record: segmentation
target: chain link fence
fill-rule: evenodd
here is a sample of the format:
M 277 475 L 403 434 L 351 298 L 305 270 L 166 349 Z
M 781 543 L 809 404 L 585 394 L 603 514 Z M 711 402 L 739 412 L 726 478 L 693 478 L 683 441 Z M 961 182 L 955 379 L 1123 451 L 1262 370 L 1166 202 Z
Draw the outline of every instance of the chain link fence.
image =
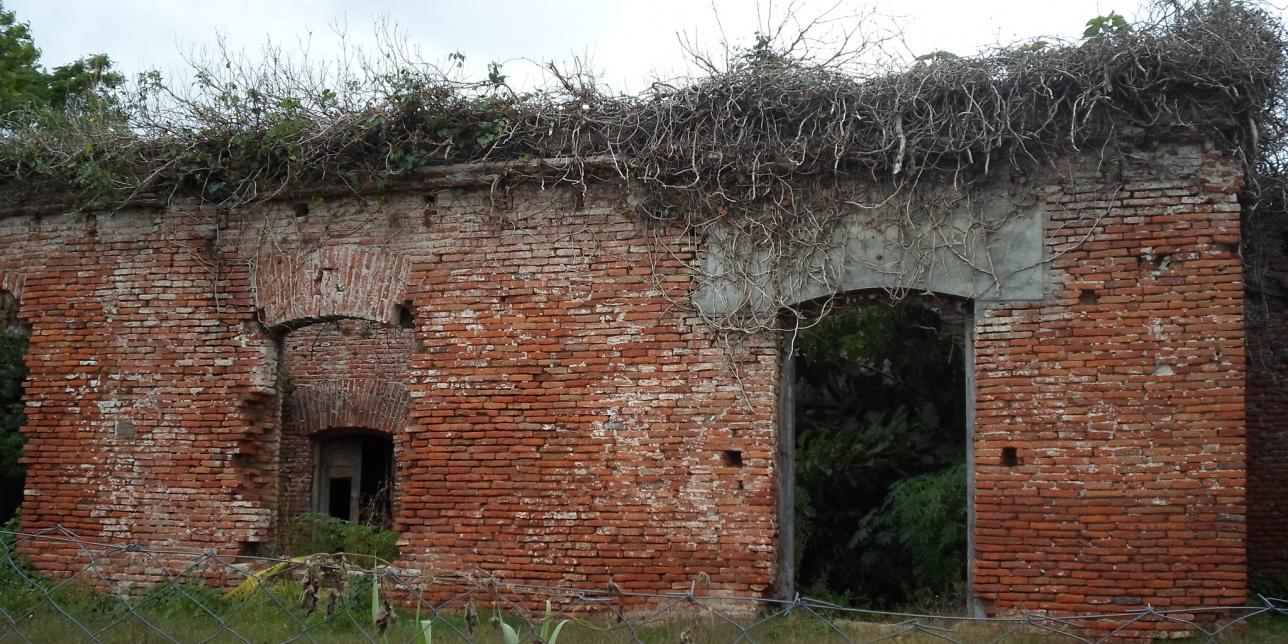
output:
M 254 557 L 86 541 L 62 527 L 32 533 L 0 532 L 0 642 L 350 642 L 399 643 L 473 642 L 570 644 L 589 642 L 955 642 L 1104 642 L 1157 637 L 1189 637 L 1202 642 L 1288 642 L 1288 600 L 1261 597 L 1258 604 L 1237 608 L 1196 607 L 1183 610 L 1155 610 L 1149 607 L 1110 614 L 1066 616 L 1035 614 L 991 618 L 871 611 L 800 597 L 790 601 L 721 595 L 705 590 L 705 579 L 695 580 L 687 592 L 641 593 L 616 585 L 595 589 L 512 583 L 480 571 L 427 574 L 353 555 L 323 554 L 293 558 Z M 55 575 L 40 574 L 36 569 L 64 571 Z

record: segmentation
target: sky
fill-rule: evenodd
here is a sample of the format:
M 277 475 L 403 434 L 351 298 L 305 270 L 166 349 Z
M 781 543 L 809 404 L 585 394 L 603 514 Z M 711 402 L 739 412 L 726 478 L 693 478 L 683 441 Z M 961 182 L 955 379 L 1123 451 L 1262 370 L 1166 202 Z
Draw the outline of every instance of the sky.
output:
M 478 0 L 3 0 L 4 6 L 30 25 L 44 65 L 52 67 L 89 54 L 107 53 L 127 75 L 154 68 L 171 78 L 185 78 L 185 56 L 214 48 L 220 39 L 252 61 L 261 54 L 264 44 L 272 41 L 287 51 L 309 50 L 311 57 L 329 58 L 341 52 L 339 31 L 353 44 L 373 45 L 379 25 L 391 25 L 429 61 L 444 62 L 451 51 L 466 55 L 465 72 L 480 73 L 489 61 L 499 61 L 518 87 L 539 82 L 540 63 L 586 59 L 610 89 L 637 92 L 655 78 L 671 79 L 687 70 L 681 38 L 714 52 L 722 40 L 747 44 L 755 32 L 780 23 L 783 15 L 832 18 L 831 28 L 897 26 L 903 35 L 893 48 L 906 59 L 939 49 L 967 55 L 989 45 L 1042 36 L 1078 39 L 1087 19 L 1113 11 L 1131 18 L 1139 14 L 1138 0 L 870 0 L 778 0 Z

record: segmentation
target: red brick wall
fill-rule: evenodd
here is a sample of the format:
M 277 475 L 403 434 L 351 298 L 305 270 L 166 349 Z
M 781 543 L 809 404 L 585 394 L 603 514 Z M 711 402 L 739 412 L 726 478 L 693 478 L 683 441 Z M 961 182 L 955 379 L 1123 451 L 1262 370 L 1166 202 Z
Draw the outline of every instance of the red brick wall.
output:
M 653 288 L 648 233 L 628 213 L 620 194 L 609 191 L 576 208 L 570 191 L 515 190 L 513 212 L 497 217 L 485 192 L 446 192 L 432 205 L 413 193 L 382 203 L 349 202 L 318 206 L 305 218 L 277 206 L 245 212 L 122 212 L 84 222 L 75 217 L 0 219 L 0 269 L 28 267 L 22 312 L 33 325 L 29 488 L 23 519 L 27 530 L 62 524 L 87 537 L 254 552 L 276 538 L 278 502 L 301 494 L 310 468 L 300 438 L 319 425 L 354 422 L 395 430 L 399 479 L 397 529 L 403 532 L 412 564 L 482 565 L 512 579 L 602 585 L 611 577 L 626 588 L 687 588 L 699 572 L 711 576 L 712 588 L 757 593 L 769 588 L 774 560 L 774 449 L 777 349 L 772 339 L 750 339 L 728 351 L 672 301 L 689 288 L 678 258 L 662 264 L 669 293 Z M 367 414 L 318 407 L 329 398 L 301 392 L 339 386 L 368 404 Z M 64 565 L 55 552 L 36 554 L 35 563 L 52 572 Z M 742 467 L 722 465 L 724 449 L 742 449 Z M 414 314 L 412 330 L 394 326 L 405 303 Z M 387 386 L 401 378 L 407 385 L 401 407 Z M 287 263 L 305 267 L 294 280 L 281 276 Z M 283 404 L 275 390 L 289 381 L 290 395 Z
M 32 327 L 28 361 L 26 446 L 27 492 L 22 513 L 26 530 L 60 524 L 87 537 L 138 540 L 162 546 L 179 545 L 237 551 L 242 544 L 271 538 L 274 505 L 276 435 L 270 362 L 271 342 L 245 312 L 252 310 L 245 267 L 222 265 L 210 254 L 213 229 L 202 212 L 182 216 L 124 213 L 114 216 L 15 217 L 0 220 L 0 273 L 22 275 L 20 316 Z M 36 564 L 55 570 L 61 564 L 53 553 L 37 555 Z
M 709 574 L 715 589 L 758 594 L 770 587 L 774 562 L 774 463 L 778 351 L 772 338 L 750 338 L 726 353 L 715 338 L 670 299 L 685 295 L 690 281 L 678 258 L 651 257 L 648 236 L 624 210 L 619 194 L 602 195 L 574 214 L 566 192 L 537 196 L 525 190 L 516 201 L 512 222 L 497 225 L 478 215 L 488 198 L 478 194 L 439 200 L 431 236 L 444 241 L 413 260 L 410 289 L 421 350 L 412 358 L 406 467 L 415 473 L 404 490 L 400 523 L 410 550 L 439 565 L 477 565 L 519 579 L 603 588 L 610 577 L 624 588 L 687 589 L 699 572 Z M 723 466 L 721 450 L 742 450 L 742 467 Z M 664 276 L 667 293 L 654 290 L 653 270 Z
M 483 189 L 312 205 L 305 217 L 283 203 L 236 212 L 124 212 L 102 217 L 0 218 L 0 275 L 22 274 L 22 317 L 32 325 L 27 529 L 61 523 L 91 537 L 235 550 L 274 540 L 280 507 L 307 499 L 311 432 L 350 422 L 394 433 L 398 473 L 396 522 L 412 565 L 477 565 L 520 581 L 649 590 L 684 589 L 702 572 L 717 590 L 760 594 L 772 588 L 776 557 L 775 462 L 779 347 L 769 333 L 722 343 L 679 304 L 693 284 L 683 256 L 659 256 L 616 188 L 595 188 L 581 201 L 568 190 L 513 189 L 511 208 L 502 211 Z M 1163 148 L 1166 164 L 1125 168 L 1125 179 L 1082 172 L 1045 181 L 1049 294 L 1041 303 L 979 304 L 976 319 L 976 594 L 990 610 L 1117 610 L 1123 606 L 1240 603 L 1244 592 L 1244 340 L 1236 167 L 1183 146 Z M 742 466 L 724 465 L 723 450 L 741 450 Z M 1017 447 L 1020 465 L 1001 465 L 1006 447 Z M 404 304 L 412 314 L 410 330 L 398 325 Z M 53 555 L 35 562 L 57 570 Z
M 1146 168 L 1129 169 L 1122 182 L 1089 173 L 1073 175 L 1047 198 L 1051 296 L 1039 304 L 983 306 L 975 323 L 977 418 L 975 431 L 976 501 L 974 591 L 991 610 L 1114 611 L 1147 603 L 1155 607 L 1240 605 L 1246 594 L 1244 551 L 1244 347 L 1238 192 L 1241 180 L 1237 165 L 1212 155 L 1192 160 L 1198 176 L 1156 177 Z M 1002 465 L 1005 448 L 1016 448 L 1019 465 Z
M 1282 591 L 1288 584 L 1288 214 L 1277 212 L 1248 215 L 1244 248 L 1248 274 L 1247 320 L 1248 330 L 1247 412 L 1248 416 L 1248 551 L 1250 577 L 1263 583 L 1262 592 Z

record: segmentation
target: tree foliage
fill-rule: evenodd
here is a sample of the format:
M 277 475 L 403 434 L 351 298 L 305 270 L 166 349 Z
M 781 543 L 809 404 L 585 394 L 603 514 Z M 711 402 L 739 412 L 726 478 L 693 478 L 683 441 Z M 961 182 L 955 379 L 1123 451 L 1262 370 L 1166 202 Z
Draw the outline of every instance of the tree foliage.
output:
M 29 26 L 0 4 L 0 132 L 8 133 L 17 128 L 26 127 L 40 119 L 40 114 L 67 114 L 84 101 L 96 101 L 93 111 L 99 112 L 110 98 L 112 90 L 122 85 L 125 77 L 113 71 L 110 59 L 104 55 L 92 55 L 48 71 L 40 65 L 40 51 L 36 46 Z M 20 462 L 24 440 L 20 430 L 24 422 L 22 388 L 27 372 L 23 359 L 27 348 L 27 335 L 15 321 L 16 303 L 10 295 L 0 291 L 0 522 L 11 517 L 21 505 L 25 472 Z
M 796 451 L 799 584 L 807 592 L 836 596 L 846 601 L 882 606 L 902 603 L 924 592 L 946 593 L 963 581 L 966 494 L 964 468 L 964 359 L 957 330 L 929 309 L 908 303 L 897 305 L 872 305 L 831 315 L 799 335 L 797 352 Z
M 29 25 L 19 20 L 14 12 L 6 10 L 0 2 L 0 124 L 11 126 L 17 121 L 31 121 L 33 111 L 48 110 L 62 111 L 80 102 L 90 100 L 110 100 L 112 90 L 121 86 L 125 80 L 124 76 L 114 71 L 111 60 L 104 54 L 90 55 L 48 71 L 40 65 L 40 51 L 35 44 Z

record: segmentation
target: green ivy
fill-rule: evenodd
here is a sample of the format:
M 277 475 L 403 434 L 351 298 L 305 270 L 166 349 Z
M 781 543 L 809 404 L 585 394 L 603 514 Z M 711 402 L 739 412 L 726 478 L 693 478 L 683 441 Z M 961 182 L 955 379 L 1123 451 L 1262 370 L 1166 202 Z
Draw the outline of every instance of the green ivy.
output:
M 1090 40 L 1126 36 L 1132 32 L 1132 27 L 1123 16 L 1111 11 L 1109 14 L 1095 17 L 1087 21 L 1083 37 Z

